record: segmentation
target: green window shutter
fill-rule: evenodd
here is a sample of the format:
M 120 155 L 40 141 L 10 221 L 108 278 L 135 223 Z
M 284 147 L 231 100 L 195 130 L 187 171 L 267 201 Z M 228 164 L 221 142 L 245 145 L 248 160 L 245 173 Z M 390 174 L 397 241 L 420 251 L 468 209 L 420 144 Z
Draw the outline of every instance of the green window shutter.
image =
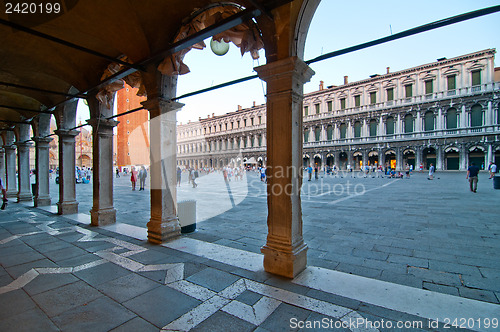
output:
M 340 125 L 340 137 L 341 139 L 345 139 L 346 137 L 346 131 L 347 127 L 344 123 Z
M 405 85 L 405 97 L 408 98 L 412 97 L 412 86 L 410 83 L 409 85 Z
M 370 137 L 374 137 L 377 136 L 377 121 L 375 120 L 371 120 L 370 123 Z
M 304 143 L 308 143 L 309 135 L 309 130 L 307 129 L 305 130 L 304 131 Z
M 359 107 L 360 105 L 360 95 L 356 95 L 358 96 L 354 96 L 355 106 L 355 107 Z
M 332 101 L 328 101 L 327 104 L 327 106 L 328 112 L 332 112 L 333 108 L 333 104 Z
M 354 137 L 361 137 L 361 124 L 358 120 L 356 123 L 355 121 L 354 128 Z
M 393 101 L 394 99 L 394 89 L 392 88 L 390 88 L 386 90 L 387 92 L 387 101 Z
M 327 140 L 329 141 L 333 140 L 333 128 L 332 126 L 328 126 L 327 129 Z
M 308 106 L 305 106 L 304 109 L 304 113 L 307 118 L 308 115 Z
M 320 114 L 320 104 L 315 104 L 315 106 L 316 114 Z
M 344 110 L 346 107 L 346 100 L 347 99 L 344 98 L 340 99 L 340 104 L 341 110 Z
M 472 84 L 473 86 L 482 84 L 481 83 L 481 71 L 479 70 L 472 72 Z
M 411 115 L 406 115 L 404 119 L 405 124 L 405 128 L 404 132 L 407 133 L 412 133 L 414 131 L 413 126 L 413 116 Z
M 424 117 L 424 130 L 427 131 L 433 131 L 434 129 L 434 114 L 431 112 L 427 112 Z
M 474 105 L 471 109 L 471 127 L 479 127 L 483 125 L 483 116 L 482 107 L 479 105 Z
M 446 118 L 446 128 L 449 129 L 456 129 L 457 127 L 457 112 L 455 108 L 451 108 L 447 111 Z
M 388 117 L 386 121 L 386 134 L 389 135 L 393 135 L 394 133 L 394 118 L 392 117 Z
M 321 129 L 322 128 L 317 127 L 315 130 L 315 141 L 320 141 Z
M 433 81 L 431 80 L 427 80 L 429 81 L 425 81 L 425 94 L 432 94 L 433 92 Z
M 376 92 L 370 92 L 370 103 L 372 104 L 376 104 L 377 100 L 376 102 Z
M 451 75 L 447 77 L 447 84 L 448 90 L 455 90 L 456 88 L 456 77 L 455 75 Z

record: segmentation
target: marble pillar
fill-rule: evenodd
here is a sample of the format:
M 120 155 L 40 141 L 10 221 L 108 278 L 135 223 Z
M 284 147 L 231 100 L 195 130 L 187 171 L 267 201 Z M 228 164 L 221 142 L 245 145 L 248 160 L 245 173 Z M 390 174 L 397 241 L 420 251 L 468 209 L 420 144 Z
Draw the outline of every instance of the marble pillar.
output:
M 24 142 L 16 143 L 17 147 L 18 165 L 18 185 L 17 202 L 24 202 L 33 200 L 32 190 L 30 182 L 29 156 L 29 151 L 31 143 Z
M 59 200 L 57 204 L 58 210 L 58 214 L 62 215 L 78 213 L 78 203 L 76 199 L 76 183 L 75 170 L 76 166 L 75 151 L 75 138 L 79 133 L 79 131 L 62 129 L 54 131 L 58 135 L 59 143 Z
M 307 246 L 304 242 L 302 231 L 302 216 L 300 195 L 302 160 L 302 116 L 303 84 L 309 81 L 314 73 L 304 62 L 296 57 L 290 57 L 255 68 L 260 78 L 267 82 L 267 137 L 268 141 L 267 152 L 268 178 L 267 187 L 268 195 L 268 234 L 266 243 L 261 250 L 264 255 L 264 269 L 268 272 L 282 276 L 292 278 L 305 269 L 307 264 Z M 283 167 L 287 169 L 284 173 Z
M 54 139 L 49 137 L 34 137 L 32 138 L 36 145 L 35 155 L 36 181 L 36 192 L 34 200 L 34 207 L 42 206 L 46 206 L 51 205 L 51 198 L 49 192 L 49 143 Z
M 90 211 L 91 219 L 91 224 L 95 226 L 102 226 L 112 224 L 116 222 L 116 210 L 113 205 L 113 128 L 119 123 L 113 120 L 97 119 L 94 118 L 87 121 L 88 124 L 92 126 L 93 146 L 93 205 Z
M 6 179 L 5 177 L 6 182 L 4 186 L 7 192 L 7 197 L 13 197 L 17 195 L 18 189 L 17 191 L 16 170 L 16 147 L 12 145 L 4 145 L 5 155 L 5 161 Z
M 148 241 L 154 243 L 160 244 L 171 238 L 180 236 L 180 226 L 177 214 L 176 179 L 176 112 L 182 108 L 183 104 L 167 100 L 160 97 L 155 97 L 143 102 L 144 107 L 150 111 L 150 135 L 151 139 L 150 148 L 150 156 L 151 164 L 149 173 L 151 181 L 151 220 L 147 223 L 148 231 Z

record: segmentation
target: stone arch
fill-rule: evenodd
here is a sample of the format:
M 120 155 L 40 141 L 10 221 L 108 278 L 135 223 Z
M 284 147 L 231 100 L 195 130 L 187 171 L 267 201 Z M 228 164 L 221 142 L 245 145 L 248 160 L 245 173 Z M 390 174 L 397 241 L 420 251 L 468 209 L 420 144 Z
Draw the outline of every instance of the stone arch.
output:
M 460 148 L 453 145 L 448 145 L 444 150 L 444 169 L 447 170 L 459 170 L 460 166 Z

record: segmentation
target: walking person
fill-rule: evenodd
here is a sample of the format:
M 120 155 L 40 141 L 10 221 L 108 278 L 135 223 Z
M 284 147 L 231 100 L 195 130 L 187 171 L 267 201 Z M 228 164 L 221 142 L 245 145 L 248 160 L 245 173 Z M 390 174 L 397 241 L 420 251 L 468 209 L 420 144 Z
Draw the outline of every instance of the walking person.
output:
M 429 171 L 429 175 L 428 180 L 433 180 L 435 169 L 434 165 L 433 164 L 432 162 L 430 165 Z
M 147 171 L 145 167 L 146 166 L 141 166 L 141 168 L 138 175 L 139 180 L 140 184 L 140 189 L 138 190 L 142 191 L 140 190 L 144 191 L 145 183 L 147 176 Z
M 8 202 L 6 190 L 3 186 L 1 177 L 0 179 L 0 189 L 3 196 L 3 202 L 0 209 L 3 210 L 5 209 L 8 203 L 6 202 Z
M 198 171 L 197 169 L 192 172 L 192 184 L 193 188 L 196 188 L 198 186 L 196 182 L 195 181 L 197 177 L 198 179 L 199 175 Z
M 116 178 L 119 178 L 120 177 L 120 173 L 118 167 L 116 169 Z
M 312 170 L 313 172 L 311 165 L 309 165 L 306 169 L 306 170 L 308 173 L 308 181 L 311 181 L 312 177 Z
M 131 178 L 132 190 L 135 191 L 137 178 L 137 170 L 136 172 L 135 167 L 132 167 L 131 174 Z
M 466 179 L 470 180 L 469 181 L 470 187 L 470 191 L 475 193 L 477 192 L 478 174 L 480 170 L 479 167 L 476 166 L 474 162 L 472 162 L 467 171 Z
M 492 179 L 495 175 L 496 171 L 497 173 L 497 168 L 496 164 L 491 161 L 490 160 L 490 164 L 488 168 L 490 175 L 489 179 Z
M 180 167 L 177 167 L 177 186 L 179 186 L 180 188 L 181 182 L 182 171 Z

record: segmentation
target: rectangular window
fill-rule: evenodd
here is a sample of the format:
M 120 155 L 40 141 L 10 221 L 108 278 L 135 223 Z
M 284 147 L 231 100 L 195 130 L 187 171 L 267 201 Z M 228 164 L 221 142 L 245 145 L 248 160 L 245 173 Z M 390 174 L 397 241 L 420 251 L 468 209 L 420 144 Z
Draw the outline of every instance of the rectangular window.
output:
M 425 81 L 425 94 L 432 94 L 433 92 L 433 81 L 431 80 L 427 80 L 429 81 Z
M 315 104 L 315 108 L 316 114 L 320 114 L 320 104 Z
M 228 123 L 225 123 L 225 129 L 227 132 L 228 128 Z
M 409 85 L 405 85 L 405 97 L 408 98 L 412 97 L 412 86 L 410 83 Z
M 386 90 L 387 92 L 387 101 L 393 101 L 394 99 L 394 89 L 392 88 L 390 88 Z
M 447 77 L 447 89 L 450 90 L 455 90 L 456 88 L 456 75 L 451 75 Z
M 307 118 L 308 114 L 308 106 L 305 106 L 304 109 L 304 116 L 306 116 Z
M 240 128 L 240 122 L 238 119 L 237 124 L 237 128 Z
M 247 120 L 245 119 L 243 120 L 244 122 L 243 126 L 246 127 L 247 125 Z
M 222 124 L 220 124 L 219 127 L 219 131 L 222 131 Z
M 258 117 L 259 124 L 262 124 L 262 118 L 263 117 L 259 116 Z
M 370 104 L 376 104 L 377 100 L 376 102 L 376 92 L 370 92 Z
M 354 96 L 354 99 L 355 107 L 359 107 L 360 105 L 360 95 L 356 95 L 358 96 Z
M 333 108 L 333 104 L 332 101 L 328 101 L 327 104 L 327 106 L 328 112 L 332 112 Z
M 481 71 L 479 70 L 475 71 L 472 71 L 472 84 L 473 86 L 482 84 L 481 83 Z
M 251 126 L 255 125 L 254 124 L 254 118 L 251 118 Z
M 340 109 L 343 110 L 346 108 L 346 100 L 347 99 L 343 98 L 341 99 L 340 100 Z
M 231 129 L 234 129 L 234 122 L 231 122 Z

